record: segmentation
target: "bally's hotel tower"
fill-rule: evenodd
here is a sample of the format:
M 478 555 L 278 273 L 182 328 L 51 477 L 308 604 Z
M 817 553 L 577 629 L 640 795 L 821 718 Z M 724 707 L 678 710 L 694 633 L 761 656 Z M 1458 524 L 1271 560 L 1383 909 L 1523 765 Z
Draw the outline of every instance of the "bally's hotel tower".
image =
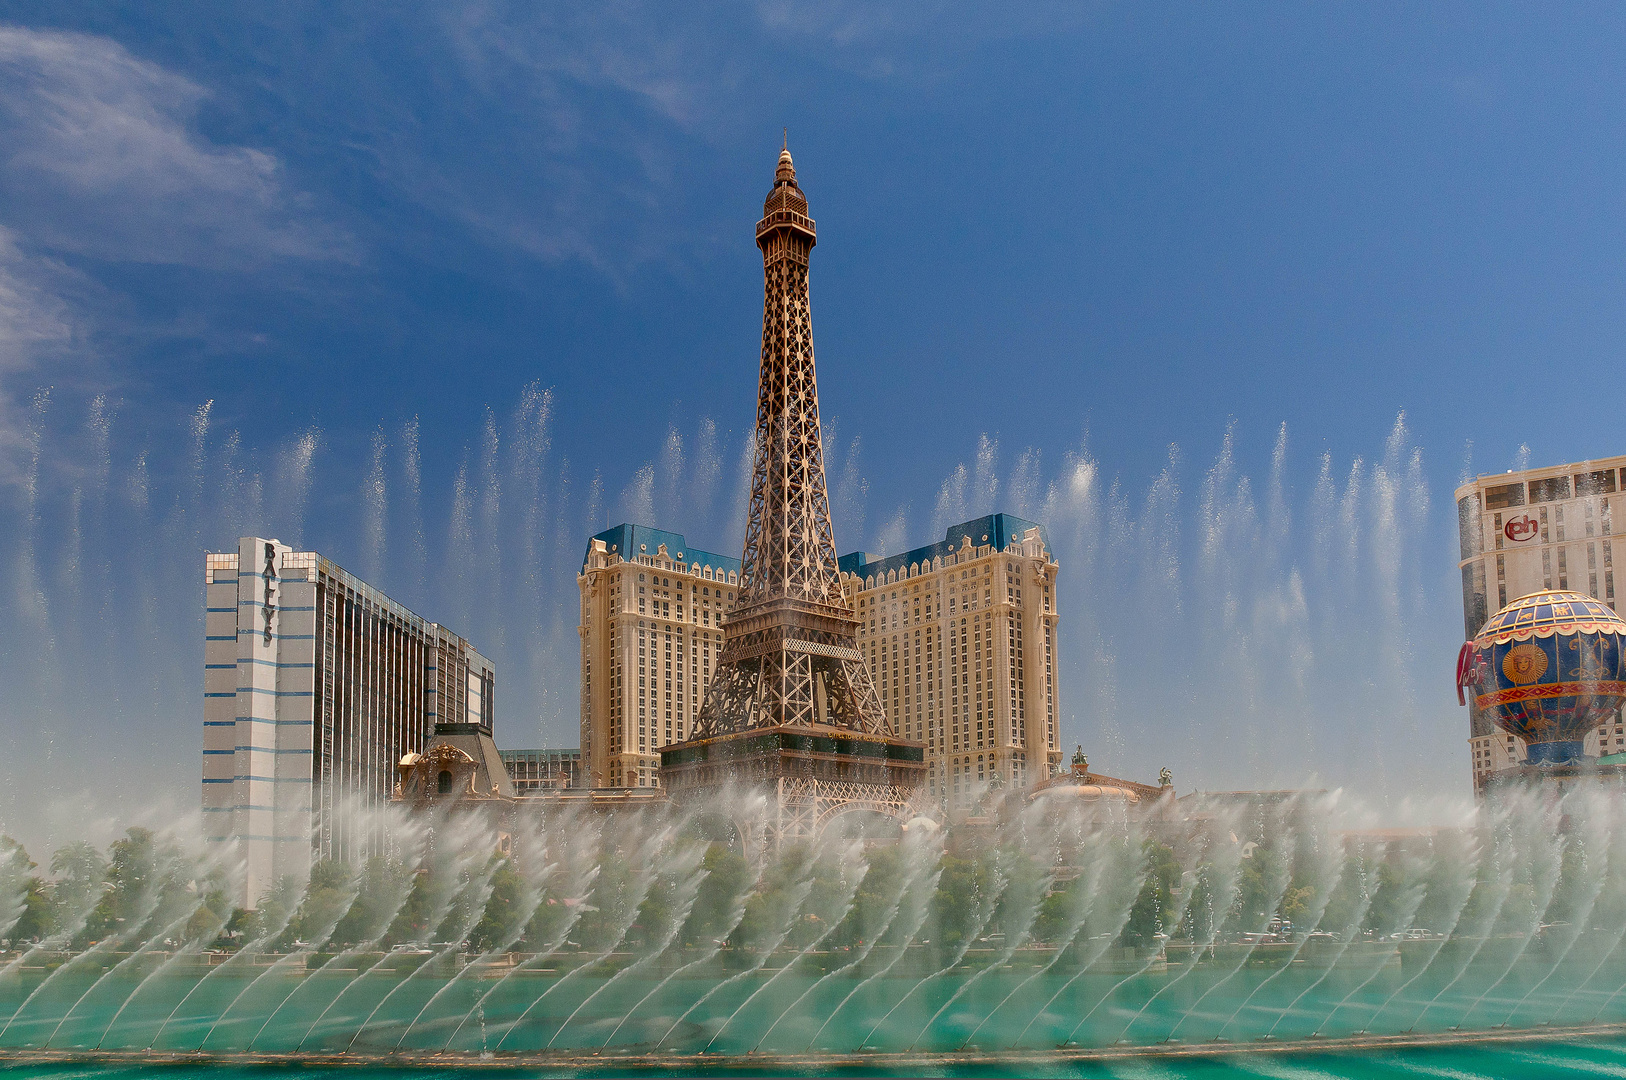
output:
M 490 732 L 494 709 L 495 669 L 467 640 L 407 609 L 313 551 L 299 552 L 273 539 L 243 537 L 236 551 L 205 555 L 206 604 L 202 802 L 210 840 L 235 845 L 244 870 L 237 902 L 251 908 L 284 875 L 306 876 L 314 858 L 355 862 L 378 851 L 384 838 L 376 812 L 393 790 L 395 765 L 406 753 L 419 751 L 438 728 Z

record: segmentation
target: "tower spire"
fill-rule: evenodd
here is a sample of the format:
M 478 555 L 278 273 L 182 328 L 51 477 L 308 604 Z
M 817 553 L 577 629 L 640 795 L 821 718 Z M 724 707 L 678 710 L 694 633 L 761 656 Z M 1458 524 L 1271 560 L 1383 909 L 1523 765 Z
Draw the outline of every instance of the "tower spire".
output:
M 858 622 L 843 592 L 833 538 L 823 461 L 808 284 L 809 256 L 817 234 L 788 151 L 788 133 L 755 236 L 764 260 L 764 309 L 753 475 L 738 597 L 725 619 L 716 666 L 689 740 L 661 747 L 661 782 L 679 798 L 736 783 L 752 784 L 769 797 L 760 824 L 767 843 L 816 836 L 844 808 L 859 806 L 906 820 L 923 811 L 924 745 L 898 737 L 889 721 L 857 643 Z M 691 661 L 711 644 L 703 631 L 689 652 Z
M 755 453 L 739 597 L 728 620 L 720 665 L 696 724 L 696 737 L 757 726 L 790 723 L 826 724 L 884 735 L 890 728 L 855 640 L 857 623 L 844 598 L 837 562 L 824 467 L 808 287 L 809 258 L 817 233 L 787 148 L 783 148 L 755 237 L 764 259 L 765 292 Z

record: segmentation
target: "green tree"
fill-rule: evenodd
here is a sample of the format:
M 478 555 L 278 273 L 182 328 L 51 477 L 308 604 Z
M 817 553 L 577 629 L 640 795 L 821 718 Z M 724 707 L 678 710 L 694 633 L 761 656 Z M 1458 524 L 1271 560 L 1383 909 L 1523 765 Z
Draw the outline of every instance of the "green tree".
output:
M 1040 902 L 1033 930 L 1033 938 L 1042 943 L 1058 945 L 1063 943 L 1060 939 L 1075 919 L 1077 912 L 1074 906 L 1074 892 L 1079 886 L 1079 879 L 1074 878 L 1059 883 L 1046 894 Z
M 1366 851 L 1352 849 L 1346 852 L 1343 868 L 1323 910 L 1316 929 L 1327 932 L 1352 935 L 1358 928 L 1355 923 L 1370 909 L 1370 903 L 1380 885 L 1377 862 Z
M 873 942 L 889 928 L 893 909 L 903 887 L 906 870 L 900 845 L 891 845 L 869 849 L 867 867 L 854 893 L 851 906 L 844 918 L 834 908 L 834 901 L 852 887 L 844 876 L 848 871 L 839 864 L 826 864 L 817 872 L 802 918 L 795 924 L 789 943 L 805 947 L 829 929 L 829 918 L 841 919 L 827 944 L 840 947 Z
M 241 948 L 245 943 L 254 939 L 252 932 L 256 915 L 254 910 L 235 906 L 210 947 L 215 950 L 234 951 Z
M 1121 946 L 1142 947 L 1153 944 L 1160 933 L 1168 933 L 1175 920 L 1177 891 L 1181 878 L 1181 869 L 1173 848 L 1148 838 L 1142 847 L 1145 864 L 1145 877 L 1118 941 Z
M 701 867 L 707 876 L 701 884 L 680 938 L 683 945 L 708 944 L 731 933 L 737 920 L 738 906 L 751 878 L 750 866 L 743 857 L 724 844 L 711 844 L 702 860 Z
M 1302 928 L 1311 916 L 1319 891 L 1313 884 L 1291 885 L 1284 894 L 1278 907 L 1278 912 L 1283 919 L 1297 927 Z
M 1010 849 L 999 859 L 1000 869 L 1004 882 L 994 914 L 988 925 L 988 932 L 1003 935 L 1007 946 L 1012 947 L 1031 937 L 1039 906 L 1049 885 L 1045 867 L 1031 855 Z
M 483 952 L 504 946 L 518 934 L 521 928 L 520 922 L 525 913 L 523 907 L 526 895 L 525 882 L 508 857 L 500 857 L 498 865 L 492 873 L 489 893 L 481 918 L 470 933 L 469 938 L 472 947 Z
M 116 922 L 125 923 L 139 917 L 150 901 L 149 891 L 158 884 L 154 837 L 151 831 L 141 827 L 132 827 L 126 831 L 126 836 L 114 842 L 109 849 L 109 861 L 106 874 L 109 887 L 106 897 Z
M 183 930 L 183 939 L 189 942 L 215 941 L 225 929 L 233 911 L 225 891 L 212 883 L 203 886 L 205 890 L 203 902 L 198 905 Z
M 631 922 L 634 910 L 636 878 L 631 868 L 623 858 L 613 858 L 607 863 L 602 863 L 590 894 L 569 938 L 582 948 L 592 951 L 607 950 L 616 945 L 624 927 Z
M 926 922 L 927 935 L 934 944 L 948 946 L 969 945 L 969 938 L 981 932 L 989 914 L 988 906 L 995 901 L 1000 879 L 992 852 L 984 850 L 961 855 L 945 854 L 940 863 L 941 871 Z
M 567 902 L 578 898 L 563 896 L 556 888 L 546 888 L 526 927 L 519 944 L 522 951 L 539 953 L 563 944 L 561 936 L 577 915 L 573 904 Z
M 501 854 L 493 854 L 483 872 L 478 875 L 463 871 L 458 878 L 458 885 L 444 916 L 430 939 L 435 942 L 459 943 L 468 939 L 481 911 L 476 911 L 476 905 L 480 903 L 482 894 L 488 890 L 496 865 L 503 861 Z
M 737 948 L 757 950 L 769 947 L 791 924 L 805 898 L 803 889 L 810 884 L 808 878 L 817 871 L 812 850 L 807 845 L 798 843 L 783 846 L 765 869 L 757 887 L 747 899 L 743 915 L 729 942 Z
M 240 921 L 234 914 L 232 922 L 228 924 L 227 932 L 237 931 L 242 945 L 265 940 L 265 947 L 292 939 L 293 921 L 300 907 L 301 897 L 301 886 L 297 875 L 282 875 L 259 900 L 258 907 L 249 912 Z M 312 868 L 311 881 L 314 887 L 318 870 L 325 863 L 319 862 Z
M 98 851 L 86 841 L 76 841 L 57 850 L 52 857 L 51 870 L 55 883 L 51 890 L 55 922 L 63 930 L 81 927 L 74 939 L 74 947 L 81 947 L 89 940 L 99 940 L 106 928 L 99 923 L 92 925 L 95 918 L 93 909 L 99 907 L 104 893 L 107 864 Z M 104 919 L 111 920 L 111 912 L 103 912 Z
M 334 945 L 347 946 L 372 942 L 381 938 L 397 915 L 401 898 L 410 886 L 413 871 L 398 860 L 383 856 L 373 856 L 365 862 L 356 880 L 354 898 L 329 938 Z
M 351 941 L 356 939 L 340 936 L 340 930 L 359 932 L 366 920 L 367 909 L 357 910 L 359 884 L 349 865 L 337 860 L 322 860 L 314 865 L 302 899 L 297 899 L 297 910 L 285 929 L 276 939 L 278 948 L 291 947 L 294 941 L 303 941 L 313 945 L 321 944 L 324 937 L 329 941 Z M 274 889 L 271 904 L 277 905 L 294 902 L 297 897 L 298 881 L 290 876 L 280 881 Z M 275 925 L 273 911 L 262 911 L 257 929 L 262 933 L 270 933 Z M 347 917 L 356 911 L 356 917 L 346 928 L 342 916 Z M 262 909 L 271 906 L 262 899 Z
M 0 836 L 0 880 L 11 879 L 22 894 L 15 921 L 8 929 L 0 916 L 0 932 L 4 932 L 12 942 L 34 941 L 50 935 L 56 928 L 55 907 L 42 879 L 33 872 L 37 867 L 20 843 L 7 836 Z
M 1238 873 L 1237 895 L 1224 929 L 1229 933 L 1263 931 L 1270 921 L 1283 894 L 1289 870 L 1288 861 L 1274 845 L 1262 843 L 1255 846 L 1250 856 L 1241 860 Z
M 1407 881 L 1399 852 L 1394 852 L 1378 863 L 1375 874 L 1377 885 L 1361 927 L 1380 936 L 1387 936 L 1405 927 L 1399 925 L 1401 915 L 1405 913 L 1406 901 L 1411 898 L 1411 890 L 1417 887 Z
M 426 943 L 446 940 L 445 935 L 455 932 L 452 925 L 459 913 L 459 898 L 468 896 L 471 880 L 467 870 L 456 870 L 457 852 L 445 843 L 437 843 L 430 850 L 424 862 L 413 875 L 406 898 L 383 938 L 385 948 L 408 942 Z
M 43 880 L 36 875 L 28 879 L 24 900 L 24 910 L 21 917 L 12 929 L 11 937 L 14 942 L 43 940 L 58 931 L 57 907 Z
M 1192 893 L 1179 929 L 1174 936 L 1184 938 L 1201 945 L 1212 942 L 1217 934 L 1224 915 L 1218 908 L 1221 901 L 1219 873 L 1210 861 L 1202 861 L 1195 867 Z
M 636 918 L 626 934 L 626 944 L 628 948 L 637 948 L 665 940 L 671 928 L 671 923 L 676 914 L 677 893 L 679 882 L 675 875 L 662 873 L 656 876 L 639 905 Z

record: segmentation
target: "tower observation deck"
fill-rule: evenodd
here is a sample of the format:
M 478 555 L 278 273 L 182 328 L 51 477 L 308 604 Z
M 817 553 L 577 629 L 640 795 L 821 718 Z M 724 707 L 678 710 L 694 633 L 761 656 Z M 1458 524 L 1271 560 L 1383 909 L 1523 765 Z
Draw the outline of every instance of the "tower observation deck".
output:
M 840 814 L 863 809 L 900 819 L 910 815 L 925 772 L 923 745 L 895 736 L 856 641 L 858 621 L 841 588 L 824 471 L 808 285 L 809 256 L 817 238 L 788 148 L 782 152 L 755 236 L 764 258 L 765 294 L 755 453 L 738 601 L 727 619 L 719 662 L 689 740 L 662 749 L 662 781 L 677 798 L 733 783 L 763 785 L 773 797 L 763 840 L 770 842 L 815 835 Z

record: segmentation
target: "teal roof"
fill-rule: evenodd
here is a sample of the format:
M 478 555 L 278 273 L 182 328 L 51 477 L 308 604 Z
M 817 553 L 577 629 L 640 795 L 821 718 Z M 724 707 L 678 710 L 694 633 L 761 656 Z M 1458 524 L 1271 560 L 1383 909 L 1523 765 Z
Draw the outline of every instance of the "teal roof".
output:
M 665 545 L 671 558 L 689 565 L 697 564 L 736 573 L 740 571 L 740 560 L 689 547 L 683 534 L 657 529 L 652 527 L 627 523 L 623 523 L 592 536 L 591 540 L 603 541 L 612 552 L 629 561 L 639 555 L 655 556 L 661 545 Z M 584 553 L 583 566 L 587 563 L 591 550 L 591 542 Z
M 893 570 L 901 571 L 912 564 L 925 563 L 958 550 L 964 538 L 969 538 L 973 548 L 988 544 L 996 550 L 1003 550 L 1013 540 L 1019 541 L 1027 529 L 1038 528 L 1046 549 L 1050 547 L 1047 533 L 1043 525 L 1008 514 L 995 513 L 949 527 L 943 541 L 891 556 L 873 559 L 861 551 L 840 557 L 837 564 L 840 571 L 860 577 L 885 574 Z
M 990 545 L 996 550 L 1003 550 L 1013 541 L 1019 541 L 1028 529 L 1038 528 L 1047 551 L 1050 545 L 1044 525 L 1008 514 L 995 513 L 949 527 L 943 541 L 884 558 L 873 559 L 864 552 L 855 552 L 838 558 L 839 571 L 862 577 L 879 574 L 947 555 L 959 549 L 963 538 L 969 538 L 973 547 Z M 738 574 L 741 569 L 741 560 L 689 547 L 683 534 L 630 523 L 624 523 L 594 535 L 591 539 L 601 541 L 614 553 L 628 560 L 640 555 L 654 556 L 662 544 L 666 545 L 670 557 L 690 565 L 699 564 Z M 584 567 L 591 549 L 591 543 L 584 555 Z

